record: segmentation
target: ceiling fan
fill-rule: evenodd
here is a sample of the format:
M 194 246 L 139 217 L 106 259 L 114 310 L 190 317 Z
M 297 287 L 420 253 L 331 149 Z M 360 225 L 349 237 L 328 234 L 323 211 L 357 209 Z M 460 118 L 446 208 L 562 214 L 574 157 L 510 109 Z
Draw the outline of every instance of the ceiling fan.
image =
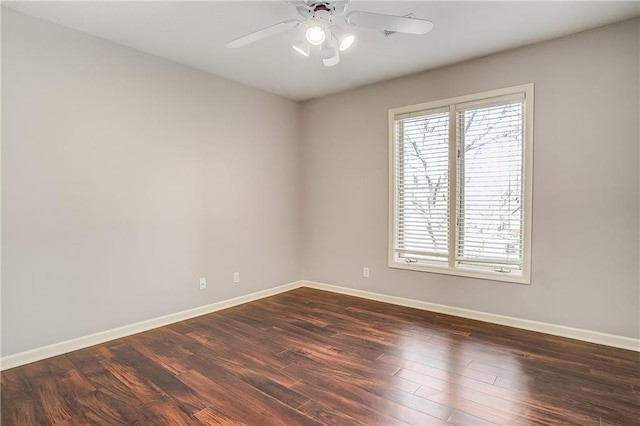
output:
M 295 7 L 303 19 L 289 19 L 243 36 L 227 43 L 226 48 L 239 48 L 293 28 L 301 27 L 305 29 L 305 40 L 299 40 L 292 45 L 293 49 L 304 56 L 309 56 L 312 46 L 320 46 L 319 55 L 325 66 L 329 67 L 338 64 L 340 60 L 340 53 L 349 49 L 355 40 L 355 36 L 349 31 L 349 27 L 359 27 L 380 30 L 387 35 L 398 32 L 403 33 L 420 35 L 429 32 L 433 27 L 433 23 L 428 20 L 416 18 L 411 14 L 403 16 L 398 16 L 361 11 L 352 11 L 347 13 L 349 0 L 300 0 L 286 2 Z M 344 22 L 344 26 L 337 25 Z

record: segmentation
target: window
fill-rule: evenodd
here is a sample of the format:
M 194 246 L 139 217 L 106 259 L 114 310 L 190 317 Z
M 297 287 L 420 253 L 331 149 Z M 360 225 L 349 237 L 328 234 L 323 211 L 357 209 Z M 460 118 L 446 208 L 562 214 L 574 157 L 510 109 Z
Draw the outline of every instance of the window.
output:
M 530 283 L 530 260 L 533 127 L 533 83 L 515 87 L 390 110 L 390 228 L 389 267 L 522 283 Z

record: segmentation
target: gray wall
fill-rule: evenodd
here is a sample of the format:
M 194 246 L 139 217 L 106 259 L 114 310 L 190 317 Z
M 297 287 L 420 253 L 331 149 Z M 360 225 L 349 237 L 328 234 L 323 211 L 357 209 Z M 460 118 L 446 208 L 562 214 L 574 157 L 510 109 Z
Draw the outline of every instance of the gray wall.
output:
M 525 48 L 312 101 L 302 105 L 86 35 L 3 9 L 2 25 L 2 356 L 94 333 L 291 282 L 301 278 L 431 302 L 639 338 L 639 148 L 639 21 L 628 22 Z M 533 254 L 532 286 L 527 286 L 387 269 L 387 112 L 389 108 L 528 82 L 536 83 Z M 206 275 L 209 289 L 199 292 L 196 279 Z M 361 278 L 363 265 L 372 269 L 370 279 Z M 232 284 L 232 272 L 241 272 L 241 283 Z
M 2 352 L 3 356 L 292 282 L 300 278 L 298 239 L 299 213 L 300 108 L 297 103 L 2 8 Z M 198 290 L 198 277 L 208 278 L 208 290 Z M 233 285 L 232 272 L 240 271 L 241 282 Z
M 305 279 L 435 303 L 636 338 L 640 337 L 639 250 L 639 21 L 635 20 L 331 96 L 303 103 L 304 145 L 303 149 L 304 193 L 303 206 Z M 530 82 L 535 83 L 534 175 L 532 266 L 532 284 L 528 286 L 387 268 L 388 210 L 388 148 L 387 109 Z M 362 278 L 362 266 L 370 267 L 371 278 Z

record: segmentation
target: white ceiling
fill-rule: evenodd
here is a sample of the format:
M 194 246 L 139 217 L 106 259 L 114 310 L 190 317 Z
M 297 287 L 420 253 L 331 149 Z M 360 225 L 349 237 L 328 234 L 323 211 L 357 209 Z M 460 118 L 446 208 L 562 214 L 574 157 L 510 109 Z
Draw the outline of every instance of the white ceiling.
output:
M 228 41 L 286 19 L 300 18 L 294 7 L 282 1 L 233 1 L 157 2 L 151 1 L 89 2 L 12 2 L 2 1 L 3 5 L 13 9 L 198 69 L 295 100 L 305 100 L 338 92 L 367 84 L 434 68 L 640 16 L 640 1 L 578 1 L 562 2 L 516 1 L 496 2 L 474 1 L 351 1 L 349 10 L 362 10 L 397 15 L 411 13 L 434 22 L 434 30 L 423 36 L 396 34 L 386 38 L 381 32 L 359 28 L 354 29 L 357 39 L 353 47 L 342 55 L 342 61 L 335 67 L 325 68 L 315 52 L 306 58 L 296 53 L 289 45 L 303 37 L 300 27 L 239 49 L 227 49 L 225 45 Z

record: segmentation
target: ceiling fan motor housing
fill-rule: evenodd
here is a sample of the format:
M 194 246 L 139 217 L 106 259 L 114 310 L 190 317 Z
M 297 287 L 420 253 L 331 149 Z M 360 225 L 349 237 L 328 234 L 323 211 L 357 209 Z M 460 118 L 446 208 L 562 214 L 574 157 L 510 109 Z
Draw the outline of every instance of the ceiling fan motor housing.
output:
M 336 9 L 336 2 L 323 2 L 311 1 L 304 5 L 297 6 L 296 8 L 300 15 L 306 18 L 311 17 L 316 19 L 318 12 L 326 12 L 332 17 L 343 12 L 346 8 L 346 2 L 341 2 L 342 7 Z
M 330 11 L 324 10 L 325 9 L 322 9 L 315 11 L 312 18 L 313 20 L 319 23 L 323 23 L 328 26 L 333 22 L 333 16 Z

